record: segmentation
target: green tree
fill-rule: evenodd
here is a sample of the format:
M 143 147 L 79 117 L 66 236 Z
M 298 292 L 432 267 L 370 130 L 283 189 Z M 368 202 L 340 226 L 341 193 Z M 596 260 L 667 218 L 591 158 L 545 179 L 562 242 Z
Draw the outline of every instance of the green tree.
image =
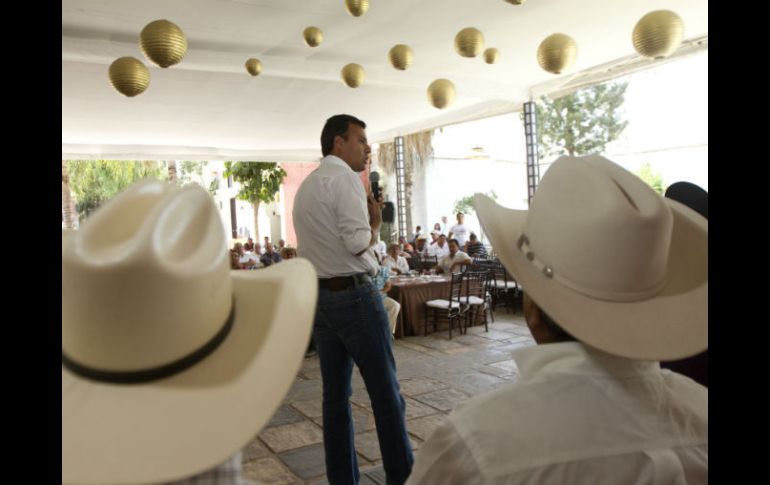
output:
M 454 213 L 461 212 L 467 215 L 475 213 L 474 199 L 474 195 L 470 195 L 455 201 L 454 208 Z M 485 194 L 495 200 L 498 198 L 494 191 L 490 191 Z
M 167 179 L 167 171 L 162 163 L 154 161 L 126 161 L 104 160 L 71 160 L 66 162 L 70 187 L 76 199 L 76 210 L 81 217 L 86 217 L 105 202 L 136 181 L 147 177 L 162 180 Z
M 666 187 L 663 180 L 662 174 L 658 171 L 654 171 L 649 163 L 644 162 L 637 173 L 638 176 L 654 190 L 661 195 L 665 194 Z
M 254 215 L 255 239 L 259 241 L 258 211 L 261 202 L 269 203 L 274 200 L 287 173 L 274 162 L 251 161 L 247 162 L 239 162 L 225 161 L 224 177 L 232 176 L 234 180 L 240 183 L 241 187 L 237 197 L 242 200 L 248 201 L 253 205 Z
M 203 171 L 209 163 L 206 161 L 181 161 L 179 164 L 179 184 L 183 186 L 192 183 L 196 183 L 206 188 L 203 179 Z
M 623 120 L 620 110 L 624 100 L 624 95 L 628 83 L 605 83 L 593 86 L 553 100 L 542 96 L 536 103 L 536 110 L 538 130 L 537 134 L 539 158 L 552 155 L 561 155 L 580 156 L 604 151 L 606 145 L 617 138 L 627 126 L 628 122 Z

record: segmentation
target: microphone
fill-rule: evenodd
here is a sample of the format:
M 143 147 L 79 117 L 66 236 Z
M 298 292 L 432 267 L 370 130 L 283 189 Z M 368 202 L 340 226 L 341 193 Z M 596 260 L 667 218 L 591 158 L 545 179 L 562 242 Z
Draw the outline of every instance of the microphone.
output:
M 369 178 L 371 186 L 371 190 L 375 200 L 378 200 L 380 195 L 380 190 L 379 183 L 380 177 L 379 172 L 373 171 L 369 173 Z
M 382 215 L 382 221 L 385 223 L 391 224 L 395 222 L 395 205 L 391 202 L 385 202 L 381 213 Z M 370 184 L 373 197 L 378 200 L 381 194 L 379 184 L 380 176 L 378 172 L 372 171 L 369 175 Z

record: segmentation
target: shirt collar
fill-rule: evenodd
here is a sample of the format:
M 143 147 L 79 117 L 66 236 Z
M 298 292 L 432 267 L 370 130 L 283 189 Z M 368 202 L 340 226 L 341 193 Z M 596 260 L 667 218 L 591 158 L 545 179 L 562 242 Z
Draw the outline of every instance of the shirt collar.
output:
M 322 158 L 321 161 L 322 164 L 329 164 L 339 166 L 346 168 L 352 172 L 354 171 L 352 169 L 345 161 L 338 157 L 330 154 Z
M 550 374 L 570 374 L 589 375 L 597 377 L 623 378 L 658 373 L 661 369 L 658 361 L 650 361 L 634 360 L 609 354 L 579 342 L 560 342 L 524 348 L 514 352 L 513 357 L 519 369 L 522 381 L 532 380 Z

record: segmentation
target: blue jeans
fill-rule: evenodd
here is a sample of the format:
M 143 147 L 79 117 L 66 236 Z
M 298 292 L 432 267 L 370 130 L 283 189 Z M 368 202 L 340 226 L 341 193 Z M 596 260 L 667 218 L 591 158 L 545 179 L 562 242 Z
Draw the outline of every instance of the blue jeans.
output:
M 355 287 L 337 291 L 319 288 L 313 335 L 319 357 L 323 382 L 323 425 L 326 471 L 330 485 L 358 485 L 359 473 L 354 443 L 354 427 L 349 399 L 352 393 L 351 380 L 353 362 L 357 365 L 364 380 L 372 404 L 381 454 L 388 485 L 402 485 L 408 477 L 414 461 L 405 425 L 405 401 L 401 395 L 397 378 L 388 319 L 379 293 L 372 283 L 356 283 Z

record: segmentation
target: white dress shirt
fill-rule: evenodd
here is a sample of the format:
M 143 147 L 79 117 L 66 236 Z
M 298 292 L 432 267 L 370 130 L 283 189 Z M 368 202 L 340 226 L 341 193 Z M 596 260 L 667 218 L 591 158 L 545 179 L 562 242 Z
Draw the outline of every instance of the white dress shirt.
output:
M 428 256 L 436 256 L 438 261 L 449 254 L 449 246 L 446 242 L 442 248 L 436 243 L 428 246 L 427 253 Z
M 458 263 L 468 262 L 469 264 L 473 260 L 464 252 L 458 250 L 453 257 L 449 254 L 442 258 L 438 260 L 438 265 L 443 269 L 444 273 L 448 273 L 452 272 L 452 266 Z M 461 270 L 457 267 L 454 271 L 457 272 Z
M 327 278 L 361 273 L 376 274 L 379 266 L 371 251 L 365 251 L 370 245 L 372 235 L 364 188 L 360 178 L 343 160 L 333 155 L 328 155 L 321 160 L 319 168 L 308 175 L 299 188 L 295 197 L 293 212 L 293 220 L 298 242 L 297 247 L 298 256 L 308 258 L 315 268 L 319 278 Z M 355 255 L 363 252 L 359 257 Z
M 686 377 L 661 368 L 658 362 L 631 360 L 609 355 L 576 342 L 540 345 L 519 350 L 513 355 L 521 373 L 520 382 L 471 399 L 451 413 L 420 448 L 407 485 L 552 484 L 639 485 L 708 484 L 708 389 Z
M 408 273 L 409 269 L 408 264 L 405 258 L 401 256 L 397 256 L 397 259 L 395 260 L 389 255 L 383 259 L 383 265 L 388 267 L 390 270 L 396 269 L 402 274 Z

